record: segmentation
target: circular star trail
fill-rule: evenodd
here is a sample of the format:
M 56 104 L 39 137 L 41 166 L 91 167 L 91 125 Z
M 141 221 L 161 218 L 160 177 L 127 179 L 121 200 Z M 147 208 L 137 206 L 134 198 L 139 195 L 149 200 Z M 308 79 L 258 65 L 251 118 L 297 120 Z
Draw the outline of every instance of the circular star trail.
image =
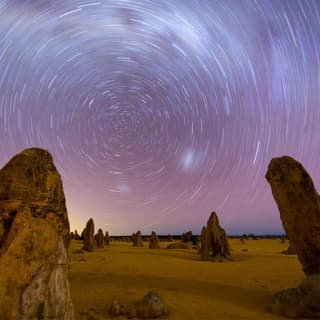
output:
M 131 233 L 141 228 L 142 232 L 177 233 L 191 229 L 198 233 L 212 210 L 216 210 L 228 233 L 273 233 L 282 232 L 279 216 L 264 175 L 271 158 L 285 154 L 293 156 L 304 164 L 319 186 L 320 132 L 319 126 L 320 112 L 320 1 L 283 1 L 137 0 L 88 1 L 78 0 L 36 1 L 0 0 L 0 156 L 1 166 L 16 153 L 27 147 L 38 146 L 47 149 L 52 153 L 63 179 L 72 228 L 81 231 L 88 217 L 93 217 L 97 225 L 114 234 Z

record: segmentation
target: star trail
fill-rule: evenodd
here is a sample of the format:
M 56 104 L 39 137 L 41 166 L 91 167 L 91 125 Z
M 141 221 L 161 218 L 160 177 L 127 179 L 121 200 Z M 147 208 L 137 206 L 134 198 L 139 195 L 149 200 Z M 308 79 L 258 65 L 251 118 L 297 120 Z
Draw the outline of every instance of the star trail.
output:
M 0 165 L 4 165 L 14 154 L 27 147 L 36 146 L 50 150 L 63 179 L 71 227 L 81 232 L 88 218 L 92 217 L 97 225 L 113 234 L 130 234 L 139 229 L 144 233 L 154 230 L 163 234 L 187 231 L 200 232 L 211 211 L 216 210 L 227 233 L 282 233 L 279 214 L 264 176 L 271 158 L 287 154 L 302 162 L 320 187 L 320 1 L 276 1 L 148 0 L 112 0 L 94 1 L 70 0 L 40 1 L 0 0 Z

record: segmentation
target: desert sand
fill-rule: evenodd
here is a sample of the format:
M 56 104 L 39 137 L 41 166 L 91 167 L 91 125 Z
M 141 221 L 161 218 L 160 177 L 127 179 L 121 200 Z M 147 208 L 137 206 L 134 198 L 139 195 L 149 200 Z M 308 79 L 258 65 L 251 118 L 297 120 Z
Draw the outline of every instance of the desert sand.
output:
M 140 299 L 151 289 L 157 290 L 169 306 L 170 314 L 168 320 L 198 319 L 286 319 L 270 312 L 270 307 L 274 293 L 285 288 L 296 287 L 304 278 L 301 265 L 298 260 L 296 255 L 287 255 L 280 253 L 288 247 L 289 242 L 281 243 L 280 239 L 270 239 L 246 240 L 245 244 L 241 244 L 240 239 L 230 239 L 230 246 L 234 262 L 219 263 L 208 261 L 201 261 L 197 249 L 178 249 L 172 250 L 166 249 L 168 242 L 160 242 L 161 249 L 150 250 L 146 243 L 141 247 L 133 247 L 131 242 L 112 241 L 110 246 L 81 254 L 76 252 L 83 246 L 83 242 L 73 240 L 71 247 L 72 252 L 71 267 L 68 275 L 76 319 L 109 319 L 108 309 L 114 297 L 126 304 Z

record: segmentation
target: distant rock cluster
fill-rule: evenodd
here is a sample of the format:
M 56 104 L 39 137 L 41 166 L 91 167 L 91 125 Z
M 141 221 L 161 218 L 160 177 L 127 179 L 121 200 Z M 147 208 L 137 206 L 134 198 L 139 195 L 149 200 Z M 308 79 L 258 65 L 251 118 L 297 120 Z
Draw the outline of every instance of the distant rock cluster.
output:
M 69 223 L 61 178 L 54 164 L 51 156 L 47 151 L 36 148 L 32 148 L 23 151 L 11 159 L 0 172 L 0 310 L 0 319 L 56 319 L 69 320 L 74 318 L 67 276 L 69 265 L 69 254 L 70 236 Z
M 105 247 L 110 245 L 111 240 L 108 231 L 104 234 L 102 229 L 100 227 L 95 235 L 95 231 L 94 222 L 92 218 L 90 218 L 87 223 L 85 228 L 82 233 L 81 237 L 78 238 L 83 240 L 83 250 L 88 252 L 92 252 L 93 251 L 97 248 L 97 249 Z
M 192 241 L 192 237 L 193 237 L 192 231 L 188 231 L 188 232 L 182 234 L 181 239 L 182 242 L 190 242 Z
M 71 232 L 70 237 L 71 235 L 71 240 L 81 240 L 81 236 L 79 235 L 77 230 L 73 231 L 75 232 Z
M 133 234 L 132 239 L 133 237 L 133 246 L 136 247 L 143 247 L 143 243 L 141 231 L 140 230 L 138 231 L 137 232 Z
M 273 196 L 278 206 L 283 226 L 290 243 L 290 251 L 296 252 L 299 260 L 307 277 L 298 288 L 292 288 L 281 291 L 274 296 L 273 307 L 274 312 L 290 317 L 303 317 L 320 318 L 320 228 L 320 198 L 314 187 L 313 181 L 303 166 L 291 157 L 285 156 L 278 158 L 274 158 L 270 163 L 266 174 L 266 178 L 270 184 Z

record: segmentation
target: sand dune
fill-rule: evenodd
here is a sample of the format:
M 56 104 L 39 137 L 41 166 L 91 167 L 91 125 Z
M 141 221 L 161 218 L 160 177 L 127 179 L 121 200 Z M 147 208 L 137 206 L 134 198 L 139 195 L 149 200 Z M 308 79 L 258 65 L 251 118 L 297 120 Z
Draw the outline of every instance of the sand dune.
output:
M 161 249 L 150 250 L 146 245 L 140 248 L 133 247 L 131 243 L 113 241 L 110 246 L 88 253 L 83 254 L 73 253 L 69 278 L 76 319 L 89 319 L 91 314 L 93 319 L 109 319 L 108 309 L 114 296 L 124 303 L 133 302 L 140 299 L 151 289 L 156 289 L 169 305 L 170 311 L 169 319 L 177 320 L 188 319 L 284 319 L 271 313 L 268 308 L 271 303 L 273 294 L 282 289 L 297 286 L 304 277 L 301 267 L 295 255 L 285 255 L 280 252 L 288 248 L 288 241 L 282 243 L 277 239 L 248 240 L 245 244 L 241 244 L 239 239 L 231 239 L 230 244 L 235 261 L 228 263 L 218 263 L 201 261 L 198 253 L 195 249 L 181 250 L 171 250 L 165 249 L 168 243 L 161 241 Z M 82 248 L 82 241 L 72 241 L 72 251 Z M 247 252 L 241 251 L 247 248 Z

